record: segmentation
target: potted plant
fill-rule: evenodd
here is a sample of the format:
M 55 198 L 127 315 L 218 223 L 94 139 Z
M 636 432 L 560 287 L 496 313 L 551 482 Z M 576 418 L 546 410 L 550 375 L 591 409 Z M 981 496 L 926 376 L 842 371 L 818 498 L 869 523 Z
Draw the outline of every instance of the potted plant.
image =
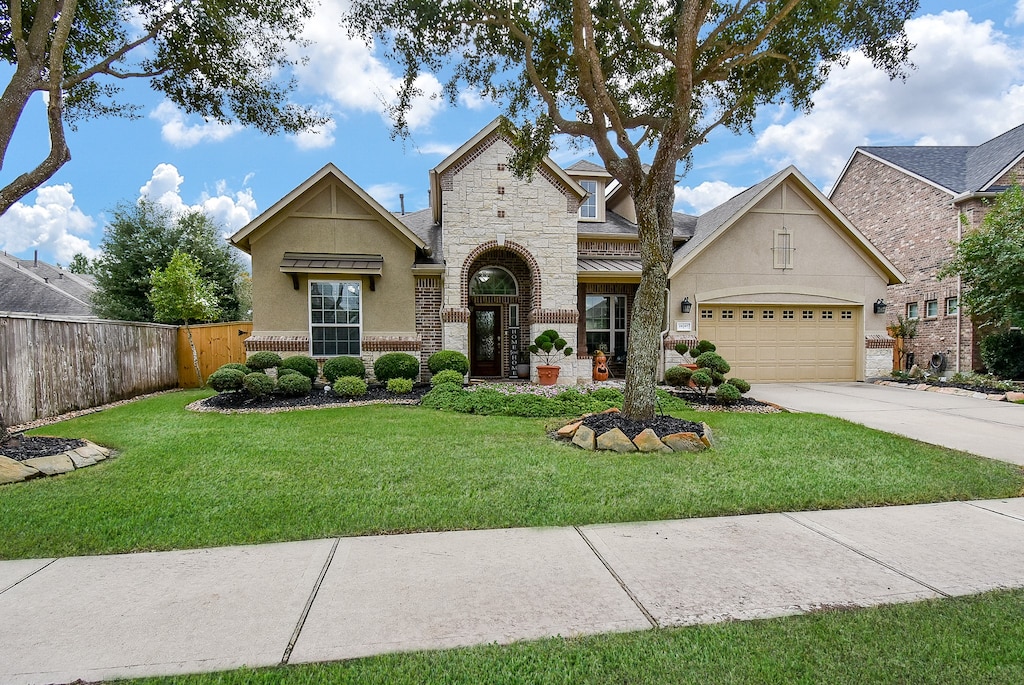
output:
M 556 363 L 560 358 L 572 355 L 573 349 L 567 346 L 567 341 L 560 337 L 556 330 L 546 330 L 539 335 L 529 347 L 529 351 L 540 359 L 542 363 L 537 366 L 539 381 L 541 385 L 554 385 L 557 381 L 560 369 Z
M 713 352 L 716 348 L 714 344 L 707 340 L 701 340 L 696 345 L 691 348 L 684 342 L 676 343 L 675 348 L 676 352 L 684 357 L 684 363 L 680 365 L 693 371 L 699 368 L 694 361 L 698 356 L 706 352 Z M 685 357 L 690 356 L 690 363 L 685 363 Z

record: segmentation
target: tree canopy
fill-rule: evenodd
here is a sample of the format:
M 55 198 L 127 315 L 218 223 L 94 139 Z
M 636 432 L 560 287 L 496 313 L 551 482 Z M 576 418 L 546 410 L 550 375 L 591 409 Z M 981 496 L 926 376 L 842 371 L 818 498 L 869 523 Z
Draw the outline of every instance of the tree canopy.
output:
M 247 318 L 245 311 L 240 311 L 236 286 L 242 279 L 243 270 L 226 241 L 221 236 L 220 227 L 202 212 L 191 212 L 176 218 L 164 206 L 148 201 L 121 204 L 113 212 L 113 219 L 106 227 L 101 247 L 102 253 L 92 264 L 97 290 L 92 299 L 95 312 L 105 318 L 135 321 L 157 321 L 156 313 L 149 295 L 152 286 L 151 277 L 154 271 L 166 268 L 177 250 L 190 255 L 200 264 L 200 276 L 215 286 L 218 309 L 223 320 Z
M 942 267 L 939 273 L 940 278 L 960 276 L 962 285 L 960 306 L 980 324 L 995 326 L 1013 326 L 1024 327 L 1024 219 L 1024 188 L 1015 184 L 999 196 L 994 202 L 977 229 L 967 231 L 955 248 L 954 258 Z
M 631 193 L 637 210 L 642 270 L 630 327 L 624 413 L 633 419 L 654 416 L 654 388 L 665 305 L 663 295 L 672 258 L 672 210 L 678 163 L 689 164 L 693 150 L 719 127 L 738 132 L 749 129 L 761 105 L 786 103 L 798 110 L 808 110 L 832 68 L 846 65 L 852 51 L 859 50 L 893 78 L 903 73 L 911 47 L 903 27 L 918 7 L 918 0 L 553 0 L 354 0 L 345 20 L 351 32 L 384 44 L 391 58 L 404 65 L 404 83 L 393 111 L 396 134 L 408 134 L 407 113 L 417 92 L 416 77 L 423 70 L 447 74 L 444 92 L 453 105 L 467 86 L 504 105 L 512 123 L 504 133 L 517 147 L 511 166 L 526 174 L 550 151 L 556 133 L 593 145 L 611 175 Z
M 137 105 L 118 100 L 119 83 L 127 79 L 147 79 L 152 87 L 181 109 L 223 123 L 239 122 L 267 133 L 304 130 L 323 121 L 316 112 L 287 101 L 293 85 L 285 76 L 293 62 L 287 50 L 299 37 L 305 21 L 312 15 L 312 0 L 30 0 L 0 0 L 0 58 L 15 68 L 0 98 L 0 169 L 4 164 L 9 146 L 29 100 L 37 93 L 45 93 L 50 146 L 48 154 L 33 168 L 25 170 L 0 190 L 0 214 L 48 179 L 71 158 L 64 127 L 91 116 L 137 116 Z

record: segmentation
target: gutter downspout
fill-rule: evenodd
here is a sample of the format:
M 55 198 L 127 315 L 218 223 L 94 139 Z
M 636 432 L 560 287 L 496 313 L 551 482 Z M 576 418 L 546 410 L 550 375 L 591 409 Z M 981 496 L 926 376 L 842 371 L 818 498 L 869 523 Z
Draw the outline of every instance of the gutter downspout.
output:
M 664 324 L 665 328 L 661 331 L 660 338 L 660 361 L 661 359 L 660 373 L 656 375 L 655 381 L 657 382 L 663 376 L 665 368 L 666 360 L 665 341 L 670 329 L 669 303 L 671 298 L 670 288 L 665 287 L 665 301 L 663 310 L 664 314 Z
M 962 276 L 958 274 L 957 281 L 957 308 L 956 319 L 957 325 L 956 348 L 956 369 L 957 373 L 962 373 L 961 362 L 961 353 L 963 338 L 961 306 L 962 284 Z M 955 213 L 957 225 L 957 243 L 959 244 L 962 240 L 962 223 L 959 211 Z

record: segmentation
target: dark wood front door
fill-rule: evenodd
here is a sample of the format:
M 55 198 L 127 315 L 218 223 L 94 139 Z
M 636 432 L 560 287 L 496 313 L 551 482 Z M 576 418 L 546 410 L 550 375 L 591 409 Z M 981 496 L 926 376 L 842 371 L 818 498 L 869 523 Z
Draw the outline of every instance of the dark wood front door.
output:
M 471 376 L 494 377 L 501 375 L 501 323 L 500 307 L 474 307 L 470 322 Z

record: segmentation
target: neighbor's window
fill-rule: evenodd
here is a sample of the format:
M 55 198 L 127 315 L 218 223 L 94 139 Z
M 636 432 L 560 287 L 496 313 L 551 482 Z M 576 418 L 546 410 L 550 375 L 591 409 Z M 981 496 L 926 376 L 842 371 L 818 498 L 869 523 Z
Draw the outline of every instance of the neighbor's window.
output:
M 580 185 L 587 191 L 588 195 L 583 201 L 580 207 L 579 214 L 580 218 L 587 219 L 596 219 L 598 215 L 597 212 L 597 182 L 585 180 L 580 182 Z
M 361 283 L 342 281 L 310 281 L 310 304 L 311 352 L 313 357 L 324 357 L 344 355 L 360 355 L 361 323 Z
M 917 302 L 912 302 L 906 304 L 906 318 L 911 319 L 915 319 L 919 318 L 919 307 Z
M 946 315 L 951 316 L 956 314 L 958 310 L 958 297 L 957 296 L 946 298 L 945 307 Z
M 586 340 L 588 351 L 593 352 L 600 349 L 611 355 L 626 350 L 626 297 L 621 295 L 586 295 Z
M 926 318 L 934 318 L 938 316 L 938 304 L 937 300 L 929 300 L 925 302 L 926 315 L 925 313 Z
M 774 243 L 773 241 L 774 268 L 779 269 L 793 269 L 793 254 L 794 250 L 792 240 L 792 233 L 786 228 L 773 230 Z

